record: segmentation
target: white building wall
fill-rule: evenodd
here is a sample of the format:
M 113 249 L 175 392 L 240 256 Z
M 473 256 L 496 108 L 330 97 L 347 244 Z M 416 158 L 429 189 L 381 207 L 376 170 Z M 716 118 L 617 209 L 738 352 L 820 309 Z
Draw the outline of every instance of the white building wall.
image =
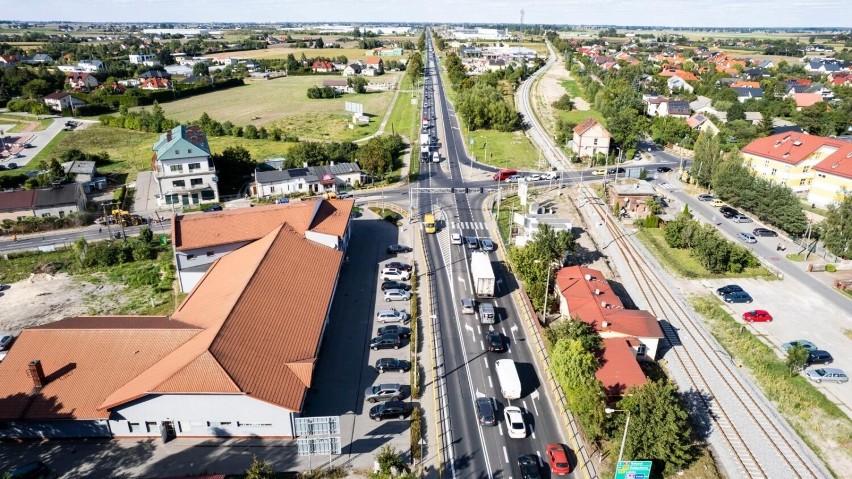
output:
M 205 273 L 211 264 L 219 258 L 249 243 L 250 242 L 240 242 L 182 251 L 175 251 L 175 263 L 178 274 L 181 291 L 186 292 L 190 291 L 198 282 Z M 193 268 L 193 271 L 185 271 L 189 268 Z M 199 270 L 201 266 L 204 270 Z
M 79 211 L 77 204 L 68 204 L 66 205 L 62 205 L 56 206 L 35 208 L 35 217 L 64 217 Z
M 205 153 L 203 156 L 188 157 L 179 159 L 158 161 L 157 179 L 160 196 L 157 202 L 161 205 L 166 204 L 166 195 L 179 194 L 185 196 L 191 193 L 198 193 L 202 190 L 209 188 L 213 190 L 215 197 L 211 200 L 200 200 L 197 202 L 206 201 L 219 202 L 218 189 L 216 183 L 212 180 L 215 175 L 215 167 L 208 165 L 208 157 Z M 191 179 L 202 179 L 201 185 L 192 186 Z M 176 187 L 172 182 L 184 180 L 184 187 Z M 195 163 L 201 164 L 199 168 L 190 171 L 189 165 Z M 179 171 L 172 171 L 172 166 L 180 166 Z
M 259 187 L 259 196 L 264 197 L 282 195 L 299 192 L 303 192 L 308 190 L 308 184 L 302 178 L 297 180 L 285 181 L 273 183 L 258 183 Z
M 160 437 L 160 430 L 163 422 L 172 421 L 176 435 L 180 437 L 243 437 L 247 436 L 270 437 L 294 437 L 294 418 L 299 413 L 241 394 L 167 394 L 163 395 L 151 395 L 115 409 L 110 417 L 109 424 L 114 437 Z
M 343 248 L 337 236 L 320 233 L 308 230 L 305 233 L 306 240 L 307 239 L 334 249 Z

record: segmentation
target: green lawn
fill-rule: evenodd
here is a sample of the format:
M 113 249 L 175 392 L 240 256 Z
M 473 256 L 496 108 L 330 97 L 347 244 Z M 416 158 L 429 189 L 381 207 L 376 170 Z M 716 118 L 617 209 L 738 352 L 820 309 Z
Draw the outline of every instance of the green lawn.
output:
M 572 123 L 578 124 L 590 117 L 594 118 L 603 125 L 605 126 L 606 124 L 605 120 L 601 113 L 595 110 L 573 110 L 571 111 L 553 110 L 558 114 L 559 118 Z
M 468 133 L 468 137 L 474 139 L 474 145 L 468 145 L 469 152 L 480 162 L 503 168 L 528 169 L 538 169 L 539 153 L 521 131 L 511 132 L 501 132 L 493 130 L 475 130 Z M 546 160 L 543 160 L 542 165 L 546 165 Z
M 583 97 L 582 90 L 579 84 L 575 80 L 571 79 L 564 79 L 561 83 L 565 89 L 568 94 L 572 97 Z
M 222 90 L 162 104 L 166 116 L 182 122 L 196 120 L 205 112 L 213 119 L 221 122 L 229 121 L 236 125 L 252 124 L 269 128 L 274 126 L 295 134 L 301 139 L 337 141 L 349 141 L 364 137 L 375 132 L 395 93 L 390 91 L 362 94 L 347 94 L 335 99 L 307 99 L 307 89 L 312 86 L 321 86 L 324 79 L 341 79 L 339 75 L 307 75 L 280 78 L 269 80 L 251 80 L 244 86 Z M 349 130 L 348 125 L 352 115 L 344 110 L 346 102 L 362 103 L 365 114 L 372 117 L 370 124 Z M 374 83 L 397 83 L 402 73 L 395 72 L 368 79 Z
M 419 141 L 420 112 L 422 97 L 419 90 L 415 95 L 414 88 L 408 76 L 405 76 L 400 86 L 400 92 L 385 129 L 385 133 L 395 132 L 406 138 L 411 144 L 409 159 L 410 173 L 417 174 L 420 168 L 418 140 Z
M 682 277 L 694 279 L 699 278 L 760 278 L 770 280 L 778 278 L 761 266 L 747 269 L 742 273 L 712 274 L 699 263 L 690 253 L 688 249 L 676 249 L 669 247 L 665 240 L 662 229 L 646 228 L 641 228 L 636 235 L 656 258 L 670 271 Z

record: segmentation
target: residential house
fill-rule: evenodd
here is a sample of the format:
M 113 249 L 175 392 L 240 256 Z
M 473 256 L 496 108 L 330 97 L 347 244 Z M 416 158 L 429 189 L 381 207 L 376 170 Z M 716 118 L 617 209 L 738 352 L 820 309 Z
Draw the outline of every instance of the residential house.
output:
M 708 131 L 713 134 L 719 134 L 719 129 L 711 120 L 700 113 L 696 113 L 687 119 L 687 124 L 693 129 L 701 131 Z
M 763 115 L 759 112 L 755 111 L 753 112 L 744 112 L 745 120 L 751 123 L 756 126 L 760 124 L 763 119 Z
M 813 58 L 804 65 L 806 72 L 813 75 L 821 75 L 842 71 L 848 69 L 842 61 L 832 58 Z
M 695 112 L 700 112 L 700 110 L 706 107 L 710 107 L 712 105 L 712 101 L 709 97 L 698 95 L 695 100 L 689 103 L 690 109 Z
M 677 118 L 687 119 L 691 114 L 689 103 L 685 101 L 673 100 L 668 100 L 670 101 L 660 103 L 657 112 L 657 116 L 669 116 Z
M 593 118 L 588 118 L 573 128 L 573 136 L 572 149 L 575 155 L 582 157 L 593 157 L 599 154 L 608 155 L 611 139 L 611 135 L 598 121 Z
M 660 107 L 668 102 L 668 98 L 663 96 L 657 96 L 649 95 L 643 97 L 643 101 L 647 104 L 647 115 L 653 117 L 659 115 Z
M 348 236 L 353 201 L 317 207 L 311 224 L 298 214 L 246 237 L 244 245 L 218 258 L 171 316 L 86 316 L 71 318 L 24 330 L 0 366 L 0 396 L 5 398 L 0 414 L 6 438 L 114 437 L 137 438 L 214 437 L 293 438 L 295 418 L 300 416 L 313 378 L 345 254 L 344 248 L 327 246 L 320 237 Z M 230 232 L 251 223 L 234 216 L 254 214 L 253 208 L 205 216 L 202 229 L 194 231 L 200 243 Z M 310 271 L 310 281 L 305 281 L 305 271 Z
M 554 233 L 565 231 L 572 234 L 573 225 L 570 218 L 563 215 L 558 214 L 555 208 L 542 205 L 536 202 L 532 202 L 521 211 L 513 213 L 513 223 L 518 226 L 518 234 L 512 238 L 512 243 L 517 247 L 524 247 L 528 242 L 532 240 L 539 230 L 540 226 L 545 225 L 549 226 Z
M 80 184 L 76 183 L 70 183 L 47 188 L 27 190 L 0 191 L 0 220 L 7 220 L 17 221 L 29 217 L 54 217 L 63 218 L 74 213 L 85 212 L 87 198 Z
M 66 75 L 66 83 L 69 88 L 75 91 L 83 91 L 87 92 L 97 87 L 100 84 L 93 74 L 82 72 L 68 72 Z
M 793 99 L 794 99 L 797 111 L 801 111 L 802 109 L 813 105 L 817 103 L 823 102 L 823 98 L 821 94 L 817 93 L 795 93 L 791 95 Z
M 105 64 L 101 61 L 96 59 L 92 59 L 88 60 L 83 60 L 79 61 L 77 65 L 78 71 L 82 71 L 90 73 L 95 73 L 106 70 Z
M 210 268 L 218 259 L 251 243 L 262 238 L 277 227 L 285 223 L 307 239 L 333 249 L 347 250 L 349 239 L 348 220 L 351 214 L 352 201 L 314 199 L 307 201 L 296 201 L 285 204 L 261 205 L 248 209 L 237 209 L 201 214 L 178 215 L 174 217 L 172 228 L 172 240 L 175 250 L 175 261 L 179 285 L 182 291 L 187 292 L 195 288 Z
M 20 59 L 17 55 L 11 54 L 0 55 L 0 65 L 5 66 L 12 66 L 16 65 L 20 63 Z
M 830 146 L 837 149 L 813 167 L 814 175 L 806 200 L 813 205 L 825 208 L 830 205 L 842 203 L 845 195 L 852 193 L 852 143 L 845 141 L 837 141 L 833 139 L 826 139 L 827 144 L 830 140 Z
M 752 141 L 741 150 L 745 165 L 751 169 L 755 175 L 775 183 L 787 186 L 802 198 L 814 196 L 812 202 L 825 205 L 835 201 L 840 190 L 830 185 L 842 185 L 852 192 L 852 180 L 843 175 L 847 170 L 844 165 L 849 164 L 845 159 L 851 144 L 842 140 L 792 132 L 785 132 Z M 821 187 L 812 195 L 810 194 L 815 177 L 815 166 L 821 165 Z M 830 167 L 835 163 L 839 165 L 835 168 Z M 830 157 L 833 161 L 826 161 Z M 842 174 L 831 174 L 837 172 Z
M 78 183 L 90 183 L 97 177 L 96 164 L 94 161 L 82 161 L 74 160 L 76 161 L 65 162 L 61 164 L 62 167 L 65 172 L 74 176 L 75 181 Z
M 617 203 L 621 210 L 634 218 L 643 219 L 651 214 L 650 204 L 651 200 L 655 200 L 658 195 L 653 186 L 653 185 L 643 180 L 627 183 L 610 183 L 608 186 L 610 192 L 608 200 L 613 209 Z
M 156 176 L 158 187 L 158 205 L 195 205 L 207 202 L 219 202 L 219 197 L 215 178 L 216 171 L 210 156 L 210 150 L 206 136 L 199 126 L 188 126 L 180 125 L 160 135 L 160 139 L 153 146 L 154 155 L 152 166 Z
M 32 59 L 28 62 L 31 64 L 51 64 L 55 61 L 50 55 L 42 53 L 34 55 Z
M 172 84 L 170 80 L 165 78 L 158 78 L 148 78 L 141 81 L 139 88 L 147 90 L 160 90 L 172 88 Z
M 322 87 L 330 87 L 335 89 L 339 94 L 350 93 L 354 93 L 354 89 L 349 83 L 346 79 L 338 79 L 327 79 L 323 80 Z
M 76 98 L 65 92 L 55 92 L 43 97 L 43 101 L 47 107 L 54 111 L 61 112 L 65 110 L 72 110 L 77 107 L 84 106 L 86 103 L 82 100 Z
M 672 76 L 667 80 L 667 84 L 669 89 L 672 93 L 678 92 L 678 91 L 691 93 L 695 90 L 692 86 L 679 76 Z
M 729 86 L 732 88 L 761 88 L 760 83 L 757 81 L 739 80 Z
M 362 71 L 362 66 L 358 63 L 352 63 L 348 65 L 343 69 L 343 76 L 351 76 L 360 75 Z
M 662 70 L 659 75 L 665 77 L 676 77 L 680 78 L 685 81 L 691 81 L 693 82 L 698 80 L 695 74 L 676 68 L 667 68 Z
M 157 59 L 157 55 L 153 54 L 132 54 L 127 56 L 131 64 L 140 64 L 148 66 L 156 66 L 160 64 Z
M 156 69 L 158 70 L 150 70 L 146 71 L 139 75 L 140 80 L 156 78 L 167 79 L 171 79 L 171 74 L 166 71 Z
M 771 76 L 771 72 L 763 68 L 752 68 L 744 71 L 743 74 L 749 78 L 750 80 L 754 80 L 758 81 L 762 79 L 768 78 Z
M 560 311 L 564 320 L 579 320 L 594 327 L 602 339 L 604 344 L 602 367 L 595 374 L 602 383 L 609 396 L 620 396 L 631 387 L 643 385 L 647 381 L 637 361 L 655 359 L 663 334 L 656 318 L 646 311 L 625 309 L 622 303 L 600 271 L 579 266 L 561 268 L 556 274 L 555 282 L 559 293 Z
M 743 87 L 742 88 L 736 87 L 731 87 L 737 94 L 737 98 L 740 103 L 742 103 L 749 99 L 755 98 L 756 99 L 763 99 L 763 92 L 761 88 Z
M 400 56 L 404 55 L 404 49 L 400 47 L 381 47 L 373 49 L 367 52 L 368 55 L 379 56 Z
M 315 73 L 331 73 L 337 71 L 333 63 L 329 61 L 323 60 L 317 60 L 313 62 L 311 69 Z
M 378 57 L 367 57 L 365 61 L 366 65 L 366 70 L 372 70 L 373 73 L 362 72 L 373 76 L 380 75 L 384 73 L 384 63 L 382 58 Z
M 266 197 L 282 196 L 296 193 L 307 193 L 315 195 L 348 189 L 361 180 L 361 169 L 356 163 L 338 163 L 327 166 L 308 166 L 301 168 L 286 169 L 270 171 L 257 171 L 255 175 L 255 183 L 253 187 L 253 193 L 257 198 Z

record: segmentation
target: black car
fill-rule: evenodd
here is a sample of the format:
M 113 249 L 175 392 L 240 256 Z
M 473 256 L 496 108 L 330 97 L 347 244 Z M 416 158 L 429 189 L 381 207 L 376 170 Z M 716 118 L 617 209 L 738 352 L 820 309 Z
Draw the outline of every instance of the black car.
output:
M 625 173 L 625 169 L 620 167 L 616 168 L 611 168 L 607 170 L 607 174 L 614 174 L 619 173 L 617 174 Z
M 412 271 L 412 266 L 409 264 L 393 261 L 395 262 L 390 262 L 385 265 L 385 268 L 394 268 L 402 271 L 406 271 L 408 272 Z
M 487 334 L 488 348 L 488 352 L 506 352 L 506 346 L 502 336 L 499 332 L 495 331 L 491 331 Z
M 672 171 L 672 168 L 671 168 L 667 166 L 661 166 L 657 168 L 657 172 L 659 172 L 663 173 Z
M 383 349 L 398 349 L 402 346 L 402 341 L 401 337 L 397 334 L 387 334 L 381 335 L 370 340 L 370 349 L 374 350 Z
M 727 294 L 734 292 L 739 292 L 744 290 L 740 286 L 736 285 L 728 285 L 718 288 L 716 291 L 719 296 L 724 296 Z
M 37 479 L 49 477 L 50 470 L 42 461 L 34 461 L 18 467 L 9 472 L 7 476 L 3 476 L 12 479 Z
M 719 208 L 719 210 L 725 218 L 731 218 L 740 214 L 739 211 L 731 207 L 727 206 L 723 206 Z
M 493 400 L 489 397 L 478 397 L 475 402 L 476 413 L 480 425 L 485 425 L 492 426 L 496 425 L 496 414 Z
M 518 459 L 518 465 L 520 469 L 522 479 L 541 479 L 539 468 L 538 459 L 536 455 L 522 455 Z
M 410 362 L 405 360 L 398 359 L 392 358 L 381 358 L 376 361 L 375 365 L 375 369 L 382 373 L 386 371 L 397 371 L 401 373 L 407 372 L 410 368 Z
M 393 334 L 398 336 L 401 338 L 406 338 L 410 337 L 411 332 L 409 328 L 397 325 L 389 325 L 387 326 L 383 326 L 378 329 L 377 334 L 379 336 L 383 336 L 389 334 Z
M 223 207 L 222 206 L 217 204 L 218 205 L 213 205 L 204 209 L 203 212 L 211 212 L 222 211 L 223 209 Z
M 387 247 L 387 253 L 390 254 L 404 253 L 411 252 L 413 249 L 405 245 L 398 244 L 394 244 Z
M 820 350 L 811 350 L 807 361 L 808 365 L 817 364 L 830 364 L 833 362 L 833 358 L 831 354 L 824 350 Z
M 759 237 L 757 236 L 768 237 L 777 237 L 778 233 L 772 230 L 770 230 L 766 228 L 755 228 L 752 232 L 754 236 Z
M 388 280 L 383 282 L 381 286 L 381 290 L 384 291 L 392 289 L 398 289 L 408 291 L 411 289 L 411 285 L 401 282 L 392 280 Z
M 401 420 L 405 419 L 408 411 L 406 404 L 404 402 L 396 400 L 391 400 L 372 407 L 369 412 L 370 418 L 376 421 L 381 421 L 382 419 L 393 418 L 397 418 Z

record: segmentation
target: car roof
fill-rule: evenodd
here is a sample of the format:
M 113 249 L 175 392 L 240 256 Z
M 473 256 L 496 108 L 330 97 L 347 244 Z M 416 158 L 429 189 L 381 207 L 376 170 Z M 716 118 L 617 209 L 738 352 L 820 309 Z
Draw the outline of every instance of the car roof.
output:
M 839 374 L 846 375 L 846 373 L 840 369 L 838 368 L 818 368 L 820 369 L 811 370 L 816 372 L 821 371 L 825 374 Z

